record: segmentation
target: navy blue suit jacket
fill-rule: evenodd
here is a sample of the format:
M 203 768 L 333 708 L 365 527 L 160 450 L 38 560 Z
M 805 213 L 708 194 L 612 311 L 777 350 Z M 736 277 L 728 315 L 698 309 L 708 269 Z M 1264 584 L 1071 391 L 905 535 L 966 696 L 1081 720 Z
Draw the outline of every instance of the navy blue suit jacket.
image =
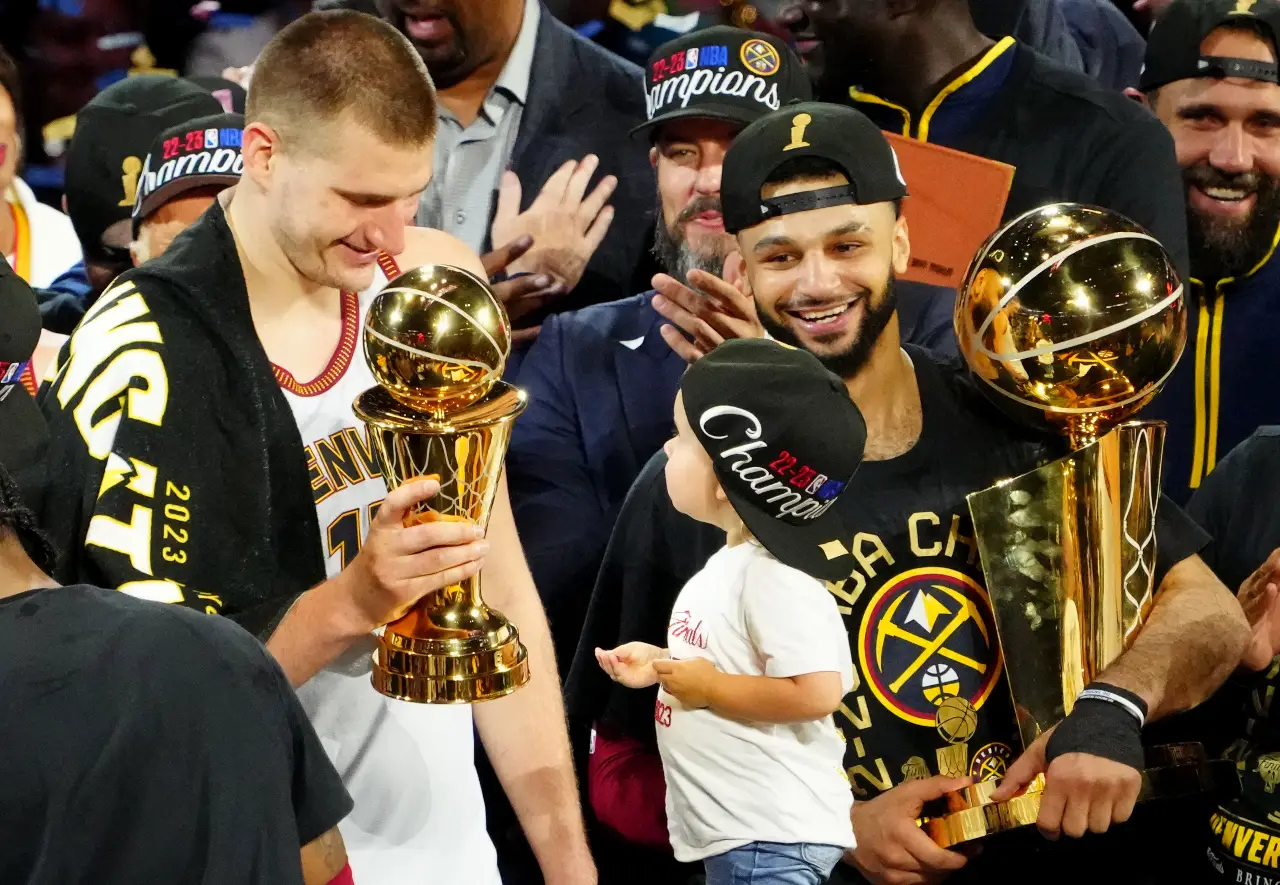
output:
M 685 362 L 667 346 L 658 329 L 665 320 L 651 307 L 652 292 L 547 318 L 535 343 L 506 374 L 529 394 L 529 408 L 516 422 L 506 463 L 510 495 L 524 551 L 547 611 L 562 667 L 568 669 L 598 569 L 622 501 L 646 462 L 674 433 L 672 409 Z M 952 321 L 954 291 L 910 282 L 897 283 L 902 340 L 950 355 L 957 353 Z

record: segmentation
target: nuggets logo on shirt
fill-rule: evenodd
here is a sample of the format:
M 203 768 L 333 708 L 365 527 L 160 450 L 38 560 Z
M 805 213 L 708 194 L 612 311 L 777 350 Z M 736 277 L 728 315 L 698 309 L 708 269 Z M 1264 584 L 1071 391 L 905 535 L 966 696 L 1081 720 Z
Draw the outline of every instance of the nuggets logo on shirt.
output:
M 966 700 L 976 711 L 986 702 L 1000 674 L 1000 654 L 994 621 L 986 591 L 966 575 L 948 568 L 926 567 L 904 572 L 888 580 L 868 603 L 860 627 L 857 647 L 861 669 L 874 696 L 895 716 L 918 725 L 933 726 L 939 705 L 950 697 Z

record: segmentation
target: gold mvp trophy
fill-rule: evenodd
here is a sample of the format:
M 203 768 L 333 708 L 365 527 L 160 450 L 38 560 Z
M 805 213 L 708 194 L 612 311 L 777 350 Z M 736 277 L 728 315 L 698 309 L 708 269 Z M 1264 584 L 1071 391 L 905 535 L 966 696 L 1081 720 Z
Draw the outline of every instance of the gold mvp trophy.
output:
M 1022 740 L 1026 747 L 1070 712 L 1079 693 L 1127 648 L 1152 608 L 1156 557 L 1155 519 L 1160 496 L 1164 422 L 1126 421 L 1156 394 L 1181 357 L 1187 333 L 1186 306 L 1180 279 L 1162 245 L 1130 221 L 1105 209 L 1058 203 L 1022 215 L 997 232 L 976 254 L 956 304 L 955 325 L 962 353 L 987 396 L 1015 419 L 1065 436 L 1072 451 L 1067 457 L 967 496 Z M 1036 822 L 1044 783 L 1042 775 L 1022 794 L 1001 804 L 989 801 L 998 781 L 987 779 L 948 798 L 949 812 L 923 818 L 921 824 L 937 843 L 948 846 Z M 1149 748 L 1141 799 L 1198 792 L 1210 787 L 1215 771 L 1198 743 Z M 968 766 L 950 764 L 967 753 L 962 744 L 938 751 L 944 774 L 968 774 Z M 948 732 L 940 718 L 939 731 L 962 741 L 968 734 Z
M 404 519 L 407 525 L 439 520 L 464 521 L 487 527 L 514 421 L 527 405 L 524 392 L 499 380 L 510 348 L 510 325 L 502 305 L 484 280 L 455 266 L 423 266 L 392 279 L 370 306 L 364 329 L 364 354 L 378 385 L 357 396 L 353 410 L 366 424 L 389 491 L 423 476 L 439 479 L 441 492 Z M 374 657 L 372 685 L 385 696 L 421 703 L 474 703 L 510 694 L 529 680 L 528 660 L 514 624 L 483 602 L 478 575 L 428 595 L 380 633 Z

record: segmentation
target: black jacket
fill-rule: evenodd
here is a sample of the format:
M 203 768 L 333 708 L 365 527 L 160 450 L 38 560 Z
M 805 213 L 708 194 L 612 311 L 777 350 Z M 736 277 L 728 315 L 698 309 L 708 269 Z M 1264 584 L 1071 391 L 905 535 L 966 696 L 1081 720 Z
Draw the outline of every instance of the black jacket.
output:
M 612 226 L 575 291 L 554 305 L 557 312 L 624 297 L 649 287 L 649 278 L 658 271 L 648 253 L 656 204 L 656 181 L 648 156 L 649 142 L 629 137 L 629 130 L 646 119 L 642 69 L 606 51 L 559 22 L 544 7 L 540 21 L 528 97 L 509 164 L 522 183 L 522 210 L 533 202 L 545 181 L 566 161 L 594 153 L 601 159 L 596 179 L 612 173 L 619 181 L 610 203 L 616 209 Z
M 522 318 L 522 325 L 535 325 L 543 316 L 624 297 L 649 288 L 651 276 L 659 270 L 649 251 L 656 206 L 656 181 L 648 156 L 649 142 L 629 137 L 629 130 L 647 119 L 642 69 L 600 47 L 563 24 L 544 6 L 540 17 L 527 99 L 509 164 L 522 183 L 522 211 L 529 207 L 547 180 L 563 163 L 595 153 L 601 162 L 591 186 L 610 173 L 619 179 L 610 203 L 616 212 L 610 229 L 575 290 L 550 307 Z M 314 8 L 367 10 L 370 0 L 322 0 Z

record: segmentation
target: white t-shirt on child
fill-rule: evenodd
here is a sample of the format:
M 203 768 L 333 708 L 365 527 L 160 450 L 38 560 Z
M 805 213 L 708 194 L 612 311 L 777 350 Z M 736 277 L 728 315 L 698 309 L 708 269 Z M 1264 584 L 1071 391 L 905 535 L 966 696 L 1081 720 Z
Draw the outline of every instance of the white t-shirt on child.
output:
M 850 816 L 853 795 L 843 767 L 845 745 L 830 715 L 819 721 L 793 724 L 750 723 L 729 719 L 706 709 L 689 709 L 660 688 L 655 713 L 657 735 L 667 783 L 666 805 L 670 836 L 676 859 L 689 863 L 757 841 L 855 846 Z M 822 583 L 777 561 L 760 545 L 750 542 L 719 550 L 683 588 L 675 604 L 668 629 L 668 648 L 673 659 L 706 658 L 728 674 L 779 677 L 830 671 L 840 673 L 845 693 L 853 688 L 853 667 L 848 636 L 836 603 Z

